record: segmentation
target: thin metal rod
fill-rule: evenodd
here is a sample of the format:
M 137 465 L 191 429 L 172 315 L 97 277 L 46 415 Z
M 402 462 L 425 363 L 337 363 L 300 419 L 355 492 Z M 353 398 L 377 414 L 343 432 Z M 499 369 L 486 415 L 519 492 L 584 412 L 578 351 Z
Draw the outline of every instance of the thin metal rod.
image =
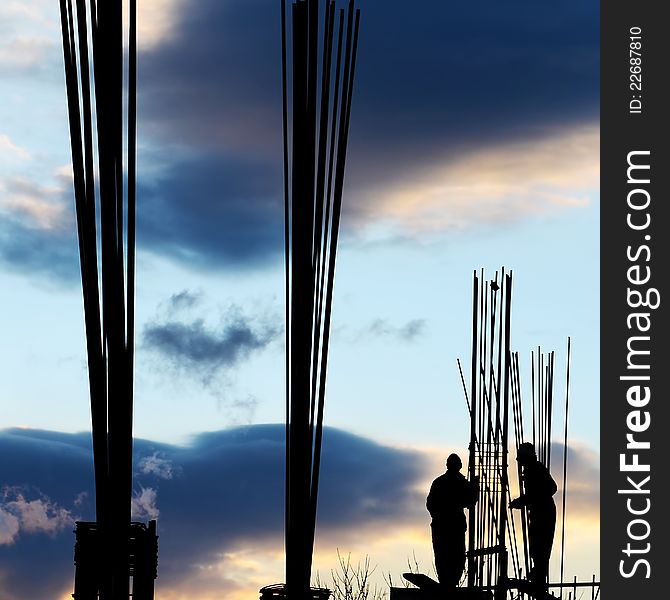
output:
M 291 329 L 290 314 L 290 209 L 289 182 L 289 167 L 288 112 L 287 70 L 286 61 L 286 0 L 281 0 L 281 36 L 282 102 L 283 154 L 284 196 L 284 227 L 285 293 L 285 407 L 286 432 L 285 437 L 285 468 L 287 472 L 285 490 L 285 507 L 290 506 L 290 486 L 288 486 L 290 465 L 290 402 L 290 333 Z M 289 511 L 285 509 L 285 540 L 288 540 L 289 522 Z
M 562 515 L 561 519 L 562 523 L 561 532 L 561 549 L 560 572 L 560 580 L 563 584 L 564 576 L 564 561 L 565 539 L 566 496 L 567 481 L 568 431 L 569 390 L 570 384 L 570 369 L 571 347 L 571 340 L 568 336 L 567 351 L 566 380 L 565 414 L 564 421 L 564 441 L 563 464 L 562 499 Z
M 535 377 L 535 355 L 533 351 L 531 351 L 531 389 L 532 395 L 531 399 L 532 423 L 532 443 L 537 450 L 536 429 L 536 419 L 535 408 L 536 400 Z
M 478 312 L 479 282 L 476 270 L 473 274 L 473 305 L 472 342 L 471 346 L 472 350 L 471 363 L 471 389 L 472 407 L 470 419 L 469 465 L 468 465 L 470 482 L 474 480 L 476 473 L 476 435 L 478 367 L 477 356 L 478 324 Z M 468 550 L 472 551 L 475 550 L 475 524 L 476 510 L 470 510 L 468 516 L 469 521 L 468 528 Z M 468 555 L 468 587 L 474 586 L 476 573 L 475 572 L 476 565 L 474 556 Z
M 471 414 L 471 408 L 470 404 L 467 390 L 464 378 L 462 367 L 459 359 L 457 357 L 457 362 L 460 376 L 466 403 L 468 409 L 468 413 Z

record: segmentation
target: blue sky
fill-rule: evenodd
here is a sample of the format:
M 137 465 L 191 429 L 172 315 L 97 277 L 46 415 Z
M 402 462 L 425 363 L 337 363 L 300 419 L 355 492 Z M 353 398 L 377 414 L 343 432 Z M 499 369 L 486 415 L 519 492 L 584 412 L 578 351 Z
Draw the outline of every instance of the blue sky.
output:
M 352 117 L 341 242 L 336 277 L 326 419 L 344 441 L 355 434 L 365 450 L 380 447 L 391 456 L 417 455 L 407 481 L 413 491 L 357 539 L 357 523 L 341 516 L 339 543 L 326 524 L 338 511 L 325 505 L 323 534 L 317 534 L 317 564 L 326 568 L 335 561 L 335 548 L 369 555 L 387 571 L 400 572 L 412 550 L 429 563 L 430 549 L 421 492 L 440 471 L 444 453 L 467 445 L 467 416 L 455 359 L 468 357 L 472 270 L 514 269 L 513 345 L 522 355 L 522 377 L 530 381 L 530 351 L 539 345 L 555 352 L 562 373 L 567 335 L 573 338 L 571 439 L 576 463 L 574 493 L 597 472 L 599 440 L 598 257 L 598 3 L 475 2 L 453 6 L 435 0 L 409 10 L 406 2 L 363 1 L 361 43 Z M 243 426 L 255 440 L 261 425 L 283 421 L 283 308 L 280 93 L 278 3 L 267 0 L 235 1 L 144 0 L 140 3 L 136 435 L 163 458 L 179 465 L 188 453 L 206 455 L 202 434 Z M 36 453 L 43 452 L 43 437 L 63 435 L 65 447 L 85 442 L 75 434 L 90 430 L 82 309 L 69 164 L 69 144 L 57 2 L 37 0 L 28 4 L 5 1 L 0 9 L 0 283 L 3 294 L 0 322 L 0 427 L 45 431 L 30 438 Z M 0 551 L 16 558 L 6 569 L 16 569 L 38 539 L 68 549 L 71 528 L 58 526 L 79 513 L 73 499 L 91 487 L 81 479 L 61 490 L 31 474 L 39 459 L 21 472 L 0 470 L 6 513 L 14 515 L 20 529 L 0 529 Z M 198 587 L 203 600 L 216 589 L 235 587 L 227 575 L 235 571 L 240 595 L 268 575 L 256 573 L 247 552 L 253 547 L 273 565 L 272 577 L 281 578 L 281 530 L 229 539 L 222 533 L 203 556 Z M 598 569 L 597 562 L 577 560 L 578 552 L 597 555 L 597 496 L 587 493 L 575 514 L 574 563 L 585 578 Z M 167 488 L 164 480 L 138 481 L 136 494 L 162 511 L 165 535 L 179 519 L 173 505 L 178 472 Z M 20 498 L 52 507 L 37 529 L 24 526 Z M 180 598 L 177 572 L 166 566 L 161 598 Z M 72 577 L 50 579 L 46 569 L 42 588 L 66 592 Z M 381 535 L 386 521 L 403 524 L 387 543 Z M 225 566 L 213 561 L 217 544 Z M 557 381 L 557 396 L 563 398 L 564 381 Z M 0 588 L 12 575 L 2 571 Z M 200 494 L 220 493 L 197 486 Z

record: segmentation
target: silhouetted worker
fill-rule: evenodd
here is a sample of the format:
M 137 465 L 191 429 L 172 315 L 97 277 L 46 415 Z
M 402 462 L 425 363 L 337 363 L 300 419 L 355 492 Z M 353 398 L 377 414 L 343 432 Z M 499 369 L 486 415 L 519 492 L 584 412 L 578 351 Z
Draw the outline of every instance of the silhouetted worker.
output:
M 526 441 L 520 445 L 517 452 L 517 460 L 523 469 L 522 478 L 524 489 L 524 493 L 510 503 L 510 508 L 517 508 L 528 507 L 528 522 L 529 552 L 533 563 L 533 567 L 528 575 L 528 579 L 540 586 L 546 592 L 550 556 L 553 542 L 556 520 L 556 507 L 552 496 L 557 492 L 557 485 L 546 467 L 538 461 L 533 444 Z
M 440 583 L 445 586 L 454 587 L 458 585 L 465 567 L 465 533 L 467 526 L 463 509 L 472 507 L 477 503 L 479 492 L 478 479 L 471 483 L 459 472 L 463 464 L 457 454 L 451 454 L 446 461 L 447 471 L 433 481 L 426 504 L 432 518 L 431 529 L 437 576 Z

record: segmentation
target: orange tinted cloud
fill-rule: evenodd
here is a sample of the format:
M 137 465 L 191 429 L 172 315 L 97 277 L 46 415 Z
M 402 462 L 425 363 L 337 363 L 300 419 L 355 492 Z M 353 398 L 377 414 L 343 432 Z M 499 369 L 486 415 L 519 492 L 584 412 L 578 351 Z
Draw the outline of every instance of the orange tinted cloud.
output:
M 586 206 L 598 185 L 599 171 L 599 130 L 595 123 L 558 131 L 549 131 L 530 139 L 514 140 L 474 149 L 464 148 L 460 153 L 452 152 L 443 159 L 435 158 L 427 167 L 414 167 L 413 172 L 391 173 L 382 185 L 368 188 L 360 194 L 361 202 L 356 202 L 355 219 L 363 227 L 369 222 L 383 223 L 392 230 L 407 234 L 437 233 L 450 230 L 462 230 L 481 224 L 499 225 L 534 216 L 554 214 L 558 211 Z

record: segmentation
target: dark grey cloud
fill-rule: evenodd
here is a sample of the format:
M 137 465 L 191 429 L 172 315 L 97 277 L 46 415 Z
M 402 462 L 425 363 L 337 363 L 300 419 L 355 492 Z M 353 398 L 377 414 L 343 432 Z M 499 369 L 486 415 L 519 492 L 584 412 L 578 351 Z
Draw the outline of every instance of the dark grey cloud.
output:
M 527 0 L 501 4 L 491 0 L 453 5 L 437 0 L 414 7 L 401 0 L 367 0 L 364 4 L 347 173 L 347 197 L 357 199 L 362 191 L 383 186 L 393 176 L 453 158 L 488 144 L 522 140 L 598 119 L 599 17 L 598 3 L 573 0 L 540 4 Z M 176 34 L 142 55 L 141 103 L 145 135 L 156 140 L 180 141 L 215 159 L 198 167 L 177 161 L 169 176 L 156 186 L 157 219 L 146 219 L 147 243 L 178 257 L 216 267 L 266 260 L 281 249 L 281 172 L 281 120 L 278 5 L 268 0 L 222 2 L 206 0 L 182 6 Z M 370 218 L 368 210 L 349 201 L 344 204 L 346 212 Z M 222 198 L 221 205 L 187 202 L 191 198 Z M 235 156 L 239 164 L 229 169 L 230 156 Z
M 0 468 L 0 480 L 3 486 L 22 490 L 27 501 L 48 497 L 49 501 L 86 519 L 92 517 L 90 506 L 75 505 L 75 500 L 81 492 L 93 489 L 93 471 L 90 453 L 90 436 L 86 434 L 67 434 L 21 430 L 5 430 L 0 433 L 0 446 L 3 457 L 13 457 L 2 461 Z M 73 536 L 69 528 L 53 535 L 43 532 L 31 533 L 20 531 L 14 544 L 0 544 L 0 597 L 10 600 L 53 597 L 66 589 L 66 582 L 73 572 Z
M 189 446 L 176 446 L 135 439 L 135 479 L 136 505 L 159 511 L 160 557 L 158 588 L 177 585 L 198 572 L 198 565 L 214 564 L 221 553 L 261 539 L 281 547 L 283 532 L 284 427 L 280 425 L 259 425 L 196 435 Z M 402 521 L 424 512 L 423 497 L 413 489 L 424 476 L 426 465 L 422 454 L 387 447 L 340 430 L 327 428 L 324 435 L 318 526 L 320 534 L 334 535 L 349 528 L 371 527 Z M 93 519 L 93 475 L 89 434 L 68 434 L 31 430 L 7 430 L 0 432 L 0 453 L 13 459 L 0 463 L 0 480 L 9 486 L 24 486 L 26 499 L 45 497 L 77 518 Z M 72 584 L 72 552 L 74 537 L 69 529 L 54 534 L 21 532 L 12 545 L 0 545 L 0 597 L 9 600 L 55 597 L 55 592 L 65 592 Z
M 198 292 L 195 292 L 185 289 L 177 293 L 171 295 L 168 301 L 168 309 L 170 312 L 174 312 L 192 308 L 200 302 L 202 294 Z
M 142 79 L 138 89 L 141 101 L 139 117 L 148 136 L 168 134 L 167 139 L 211 149 L 226 149 L 236 156 L 271 157 L 275 163 L 281 152 L 281 73 L 280 68 L 279 5 L 269 0 L 236 0 L 222 3 L 215 0 L 183 2 L 179 8 L 174 33 L 140 56 Z
M 170 168 L 151 183 L 140 183 L 138 189 L 138 249 L 159 253 L 196 268 L 221 269 L 236 269 L 281 264 L 280 253 L 283 248 L 283 205 L 279 192 L 281 179 L 279 167 L 267 161 L 201 153 L 196 157 L 170 164 Z
M 417 161 L 434 150 L 457 149 L 473 139 L 515 136 L 537 126 L 595 117 L 598 113 L 599 4 L 572 0 L 542 5 L 526 0 L 502 4 L 489 0 L 451 5 L 435 0 L 414 7 L 401 0 L 368 0 L 362 3 L 362 20 L 352 139 L 354 154 L 367 168 L 371 162 L 383 166 L 390 157 L 396 163 Z M 280 159 L 280 121 L 279 6 L 270 0 L 249 0 L 223 3 L 207 0 L 183 4 L 176 34 L 142 56 L 144 117 L 148 130 L 174 132 L 198 145 L 233 147 L 240 153 L 252 146 L 254 157 L 260 153 Z M 371 148 L 375 154 L 363 156 Z
M 172 366 L 184 371 L 196 373 L 205 382 L 210 382 L 215 375 L 221 371 L 228 371 L 249 357 L 253 353 L 264 349 L 278 337 L 281 331 L 281 325 L 267 318 L 252 319 L 244 315 L 239 308 L 233 306 L 224 313 L 220 324 L 217 328 L 208 327 L 203 319 L 184 321 L 171 316 L 167 320 L 150 322 L 144 326 L 142 333 L 142 346 L 157 353 Z M 183 303 L 189 296 L 180 295 L 177 300 L 177 304 Z M 173 305 L 175 296 L 170 299 Z
M 274 333 L 258 334 L 252 330 L 246 322 L 240 320 L 226 325 L 218 332 L 207 331 L 202 319 L 187 324 L 176 322 L 167 323 L 159 325 L 155 324 L 144 326 L 143 341 L 150 348 L 157 350 L 172 360 L 204 365 L 220 364 L 227 367 L 234 366 L 243 358 L 248 357 L 251 352 L 265 347 L 274 337 Z
M 9 219 L 0 223 L 0 261 L 7 270 L 19 273 L 32 272 L 53 283 L 71 285 L 80 280 L 80 276 L 76 232 L 51 231 L 29 226 L 19 220 Z
M 468 147 L 528 137 L 538 130 L 597 118 L 599 98 L 599 8 L 597 3 L 573 0 L 540 4 L 527 0 L 516 0 L 503 4 L 490 0 L 453 4 L 436 0 L 411 7 L 401 0 L 374 0 L 363 3 L 364 14 L 361 29 L 360 61 L 352 122 L 350 180 L 357 184 L 387 176 L 392 167 L 403 168 L 430 162 L 437 156 L 458 156 Z
M 347 175 L 347 197 L 385 183 L 388 177 L 460 155 L 464 151 L 491 143 L 522 139 L 598 118 L 599 15 L 597 3 L 574 0 L 544 4 L 523 0 L 502 4 L 489 0 L 453 5 L 437 0 L 412 6 L 401 0 L 367 0 L 363 5 L 358 74 L 355 91 Z M 197 156 L 182 161 L 162 156 L 170 171 L 142 189 L 144 204 L 140 217 L 140 244 L 187 263 L 212 268 L 253 267 L 276 260 L 281 248 L 281 88 L 279 54 L 279 7 L 272 0 L 217 1 L 186 2 L 179 10 L 175 33 L 141 56 L 140 115 L 141 130 L 148 139 L 188 145 Z M 369 210 L 345 201 L 345 212 L 370 218 Z
M 598 119 L 599 6 L 596 2 L 549 0 L 549 4 L 523 0 L 501 3 L 490 0 L 454 4 L 433 0 L 414 5 L 401 0 L 365 0 L 363 10 L 344 209 L 349 216 L 372 219 L 375 212 L 355 203 L 395 177 L 492 143 L 529 138 Z M 138 200 L 138 246 L 141 251 L 155 252 L 196 268 L 243 269 L 282 264 L 281 81 L 279 54 L 279 5 L 273 0 L 190 0 L 180 3 L 173 33 L 141 53 L 139 68 L 139 122 L 140 142 Z M 72 280 L 77 272 L 71 235 L 67 240 L 13 222 L 0 230 L 0 258 L 8 265 Z

